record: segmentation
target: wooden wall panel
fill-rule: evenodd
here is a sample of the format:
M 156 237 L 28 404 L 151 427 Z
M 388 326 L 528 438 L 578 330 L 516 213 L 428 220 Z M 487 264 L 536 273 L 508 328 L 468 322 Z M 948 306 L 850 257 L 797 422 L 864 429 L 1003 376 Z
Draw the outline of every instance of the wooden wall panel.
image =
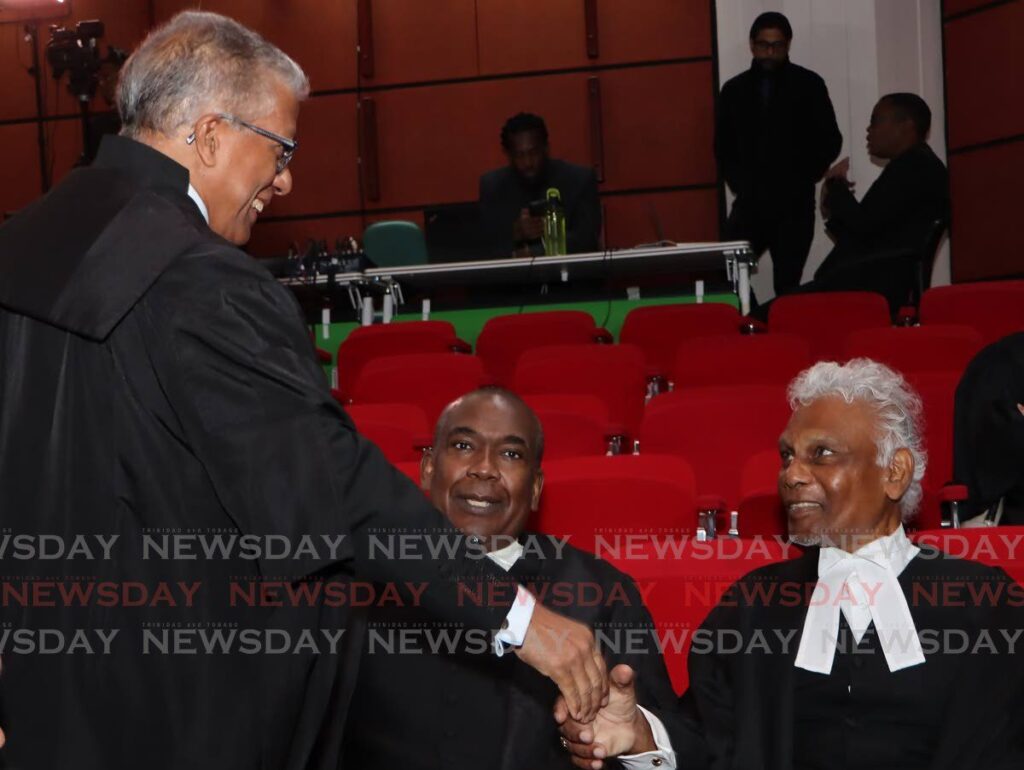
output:
M 682 242 L 718 241 L 718 206 L 717 189 L 703 189 L 651 194 L 642 194 L 607 197 L 603 199 L 605 218 L 606 246 L 610 248 L 628 248 L 644 243 L 651 243 L 658 240 L 658 222 L 664 238 Z
M 245 250 L 258 257 L 284 256 L 293 244 L 303 250 L 309 240 L 327 240 L 329 247 L 333 249 L 335 241 L 339 238 L 350 235 L 360 237 L 362 230 L 361 218 L 358 214 L 344 216 L 312 219 L 258 222 L 254 229 L 252 238 Z
M 713 153 L 713 83 L 710 61 L 687 64 L 615 70 L 600 73 L 603 107 L 604 145 L 614 151 L 606 152 L 605 173 L 605 190 L 714 183 L 716 175 Z
M 4 165 L 3 172 L 6 183 L 0 186 L 0 215 L 15 212 L 35 200 L 41 194 L 41 186 L 36 125 L 32 123 L 20 124 L 0 125 L 0 147 L 4 148 Z
M 314 90 L 353 88 L 356 84 L 356 43 L 355 0 L 216 0 L 153 0 L 157 24 L 161 23 L 180 10 L 201 6 L 203 10 L 225 14 L 258 31 L 293 57 L 306 71 Z
M 645 0 L 641 2 L 624 2 L 620 0 L 597 0 L 597 57 L 588 57 L 584 0 L 550 0 L 540 3 L 535 0 L 477 0 L 481 74 L 521 72 L 711 55 L 711 0 Z
M 949 145 L 953 149 L 995 139 L 1024 133 L 1024 46 L 1021 41 L 1024 30 L 1024 1 L 1019 1 L 956 20 L 945 26 L 946 52 L 946 81 Z
M 381 199 L 370 208 L 412 206 L 477 199 L 479 175 L 506 162 L 500 150 L 500 128 L 511 114 L 524 110 L 542 114 L 548 122 L 553 155 L 584 165 L 589 162 L 585 77 L 581 73 L 511 80 L 503 80 L 378 92 L 373 95 L 377 111 Z
M 34 80 L 29 71 L 32 65 L 32 45 L 24 40 L 23 24 L 15 23 L 0 25 L 0 82 L 4 83 L 0 107 L 0 120 L 32 117 L 36 116 L 35 87 Z M 40 57 L 48 34 L 44 25 L 39 33 L 43 39 L 40 45 Z M 53 87 L 48 71 L 46 85 Z
M 987 5 L 991 5 L 994 0 L 944 0 L 943 10 L 945 17 L 953 16 L 958 14 L 977 9 Z
M 297 136 L 300 145 L 290 166 L 293 177 L 293 189 L 290 195 L 275 199 L 269 210 L 274 215 L 293 215 L 352 210 L 360 208 L 359 181 L 358 177 L 355 97 L 352 93 L 312 98 L 302 105 Z
M 1020 182 L 1024 169 L 1024 141 L 990 147 L 952 156 L 950 160 L 952 207 L 953 212 L 951 233 L 953 281 L 957 282 L 1024 274 L 1024 249 L 1016 223 L 1020 218 Z
M 478 0 L 477 4 L 480 59 L 480 71 L 482 75 L 516 72 L 525 72 L 584 66 L 590 62 L 587 56 L 585 33 L 584 0 L 579 0 Z
M 364 85 L 419 82 L 453 78 L 473 77 L 478 74 L 475 0 L 432 0 L 428 2 L 410 2 L 406 0 L 372 0 L 369 5 L 372 9 L 374 75 L 363 79 Z
M 711 55 L 711 2 L 707 0 L 644 0 L 640 2 L 623 2 L 619 0 L 598 0 L 600 63 L 605 64 Z

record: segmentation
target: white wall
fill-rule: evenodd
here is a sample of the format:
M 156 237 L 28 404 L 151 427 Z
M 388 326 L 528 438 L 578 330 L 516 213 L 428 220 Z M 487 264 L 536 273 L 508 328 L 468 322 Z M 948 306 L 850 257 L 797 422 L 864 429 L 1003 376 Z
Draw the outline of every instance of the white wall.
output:
M 791 60 L 820 74 L 826 81 L 844 140 L 840 157 L 851 157 L 850 179 L 856 183 L 855 191 L 860 197 L 881 172 L 870 160 L 865 149 L 865 132 L 872 108 L 881 95 L 895 91 L 910 91 L 922 95 L 933 111 L 933 124 L 929 142 L 940 158 L 946 158 L 941 40 L 940 0 L 727 0 L 716 0 L 719 79 L 720 84 L 749 67 L 751 59 L 748 38 L 750 25 L 759 13 L 771 10 L 784 12 L 793 27 L 794 37 L 790 52 Z M 814 240 L 803 278 L 809 280 L 832 246 L 818 214 Z M 759 299 L 773 296 L 769 254 L 764 255 L 752 283 Z M 937 258 L 932 284 L 948 284 L 950 275 L 948 249 L 944 244 Z

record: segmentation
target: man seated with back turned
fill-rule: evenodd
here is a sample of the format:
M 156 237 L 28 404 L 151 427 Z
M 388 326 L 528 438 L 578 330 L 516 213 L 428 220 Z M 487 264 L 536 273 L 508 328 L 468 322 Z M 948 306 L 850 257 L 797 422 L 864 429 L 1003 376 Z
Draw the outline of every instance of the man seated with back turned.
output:
M 924 100 L 912 93 L 894 93 L 882 97 L 873 110 L 867 132 L 867 150 L 871 156 L 886 162 L 885 168 L 860 201 L 855 198 L 848 180 L 849 158 L 842 159 L 827 172 L 822 194 L 822 206 L 828 230 L 837 243 L 815 274 L 814 281 L 804 286 L 802 290 L 871 290 L 884 294 L 894 308 L 906 303 L 915 278 L 916 260 L 933 256 L 923 253 L 936 221 L 948 219 L 948 170 L 926 142 L 931 123 L 931 112 Z
M 419 608 L 395 606 L 370 610 L 367 643 L 346 730 L 345 768 L 471 768 L 535 770 L 570 767 L 551 712 L 558 690 L 522 665 L 487 654 L 487 644 L 469 634 L 464 627 L 437 625 Z M 613 662 L 627 663 L 641 674 L 640 699 L 651 706 L 669 707 L 675 700 L 661 655 L 653 638 L 651 620 L 631 579 L 609 564 L 566 544 L 564 539 L 524 531 L 531 512 L 536 509 L 542 489 L 543 432 L 535 413 L 513 393 L 495 387 L 469 393 L 448 406 L 437 422 L 433 450 L 422 459 L 422 485 L 449 520 L 464 533 L 478 538 L 488 557 L 525 584 L 537 587 L 538 600 L 551 603 L 570 616 L 606 633 L 611 647 L 632 628 L 641 640 L 626 650 L 606 652 Z M 650 767 L 649 758 L 625 760 L 637 767 Z
M 1002 570 L 951 556 L 925 544 L 915 545 L 903 531 L 921 501 L 925 456 L 919 429 L 920 400 L 894 371 L 864 358 L 843 365 L 822 361 L 798 376 L 788 391 L 793 414 L 779 441 L 781 464 L 778 484 L 792 540 L 805 548 L 802 557 L 757 569 L 739 580 L 723 597 L 701 628 L 722 638 L 710 654 L 689 654 L 690 685 L 674 717 L 661 712 L 675 749 L 663 766 L 787 770 L 839 768 L 986 770 L 1024 767 L 1024 667 L 1014 655 L 1024 644 L 1024 589 Z M 563 728 L 578 767 L 596 768 L 593 757 L 606 758 L 645 742 L 628 689 L 612 686 L 609 705 L 591 727 L 566 721 Z
M 509 160 L 509 166 L 485 173 L 480 179 L 479 190 L 480 221 L 484 236 L 495 255 L 531 256 L 544 254 L 542 241 L 543 219 L 530 213 L 530 204 L 545 200 L 548 188 L 557 188 L 566 217 L 566 243 L 568 253 L 595 252 L 599 247 L 601 215 L 596 176 L 592 169 L 549 157 L 548 130 L 543 119 L 535 114 L 519 113 L 506 122 L 501 133 L 502 148 Z

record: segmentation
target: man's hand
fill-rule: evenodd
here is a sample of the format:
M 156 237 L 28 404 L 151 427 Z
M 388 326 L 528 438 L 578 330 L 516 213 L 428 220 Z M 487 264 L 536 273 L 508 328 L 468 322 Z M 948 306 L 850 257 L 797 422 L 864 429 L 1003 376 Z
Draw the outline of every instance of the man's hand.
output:
M 553 680 L 564 697 L 568 714 L 581 723 L 592 722 L 599 708 L 606 704 L 608 692 L 607 670 L 604 661 L 597 648 L 593 634 L 587 626 L 551 611 L 538 602 L 535 607 L 522 647 L 515 650 L 519 658 L 542 674 Z
M 839 161 L 828 170 L 824 177 L 826 181 L 835 178 L 841 179 L 849 184 L 847 178 L 849 173 L 850 161 L 849 157 L 845 157 Z
M 576 766 L 590 770 L 599 770 L 603 765 L 603 759 L 624 754 L 636 754 L 657 750 L 653 734 L 646 718 L 637 706 L 635 690 L 635 673 L 628 665 L 620 664 L 611 671 L 609 698 L 608 704 L 600 710 L 592 723 L 584 725 L 570 717 L 563 699 L 559 698 L 555 705 L 554 716 L 572 760 Z
M 542 218 L 530 216 L 529 210 L 525 208 L 520 211 L 520 217 L 513 224 L 513 240 L 516 242 L 525 242 L 537 240 L 543 237 L 544 221 Z

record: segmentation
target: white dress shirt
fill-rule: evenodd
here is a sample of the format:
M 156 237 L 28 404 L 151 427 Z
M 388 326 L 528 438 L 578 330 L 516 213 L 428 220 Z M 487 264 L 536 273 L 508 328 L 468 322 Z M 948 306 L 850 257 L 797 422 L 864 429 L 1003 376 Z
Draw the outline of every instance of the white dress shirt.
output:
M 906 536 L 901 524 L 892 534 L 876 539 L 851 554 L 836 547 L 822 547 L 819 554 L 818 578 L 805 620 L 795 663 L 797 667 L 823 674 L 831 673 L 837 643 L 840 610 L 844 615 L 858 644 L 873 621 L 889 671 L 896 671 L 926 662 L 921 643 L 904 593 L 897 577 L 920 551 Z
M 189 183 L 187 192 L 189 197 L 195 202 L 201 213 L 205 221 L 209 224 L 209 217 L 208 208 L 196 189 Z

